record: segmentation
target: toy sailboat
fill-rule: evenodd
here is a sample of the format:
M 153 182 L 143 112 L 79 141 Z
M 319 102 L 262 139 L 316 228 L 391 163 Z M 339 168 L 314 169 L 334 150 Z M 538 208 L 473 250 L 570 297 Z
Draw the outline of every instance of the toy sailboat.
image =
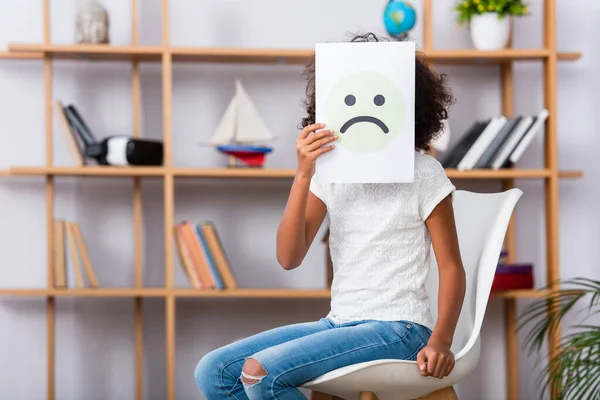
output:
M 236 166 L 235 161 L 239 160 L 247 166 L 262 167 L 267 154 L 273 150 L 263 143 L 273 140 L 273 136 L 267 127 L 242 85 L 240 80 L 236 78 L 236 92 L 214 132 L 210 142 L 219 151 L 230 156 L 230 166 Z

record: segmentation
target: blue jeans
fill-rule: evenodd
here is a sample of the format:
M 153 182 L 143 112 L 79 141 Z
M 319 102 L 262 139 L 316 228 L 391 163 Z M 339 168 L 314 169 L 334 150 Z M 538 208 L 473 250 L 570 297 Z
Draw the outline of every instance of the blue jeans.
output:
M 219 348 L 202 357 L 195 370 L 195 379 L 201 391 L 208 400 L 234 399 L 241 400 L 298 400 L 307 398 L 296 388 L 304 383 L 335 369 L 353 364 L 380 359 L 416 360 L 417 353 L 426 345 L 431 335 L 431 330 L 424 326 L 407 321 L 399 321 L 391 322 L 370 320 L 338 324 L 327 318 L 318 321 L 295 324 L 281 327 L 266 331 Z M 251 384 L 244 383 L 241 378 L 243 365 L 248 357 L 257 361 L 266 373 L 259 381 Z

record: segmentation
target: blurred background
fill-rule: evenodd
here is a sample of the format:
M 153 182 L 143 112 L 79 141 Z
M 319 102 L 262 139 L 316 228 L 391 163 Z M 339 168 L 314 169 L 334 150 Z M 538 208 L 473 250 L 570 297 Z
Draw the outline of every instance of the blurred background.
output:
M 584 276 L 599 279 L 600 273 L 593 260 L 600 256 L 597 206 L 600 202 L 599 168 L 594 149 L 600 145 L 595 129 L 600 121 L 596 109 L 600 63 L 598 48 L 600 3 L 594 0 L 557 1 L 557 50 L 584 54 L 578 61 L 558 63 L 558 156 L 560 169 L 584 171 L 584 178 L 560 181 L 560 277 Z M 235 90 L 234 79 L 239 78 L 275 137 L 265 167 L 291 169 L 296 167 L 294 140 L 303 114 L 304 82 L 301 77 L 302 65 L 173 63 L 172 98 L 173 165 L 180 167 L 221 167 L 226 161 L 221 153 L 197 143 L 209 140 Z M 300 1 L 170 0 L 170 42 L 174 46 L 310 49 L 318 42 L 344 41 L 350 33 L 370 31 L 386 35 L 382 16 L 388 0 L 306 0 Z M 301 267 L 288 273 L 279 267 L 275 258 L 275 233 L 288 193 L 291 180 L 213 180 L 175 179 L 175 220 L 215 221 L 240 288 L 322 289 L 326 287 L 326 246 L 317 239 Z M 134 399 L 134 304 L 131 299 L 61 297 L 56 300 L 56 399 Z M 320 318 L 329 311 L 327 299 L 188 299 L 176 301 L 176 390 L 178 399 L 201 399 L 193 378 L 195 364 L 206 352 L 241 337 L 284 324 Z M 131 180 L 107 177 L 80 178 L 60 177 L 56 178 L 55 217 L 78 221 L 101 287 L 132 287 L 134 280 L 132 261 L 134 249 Z M 0 182 L 0 285 L 4 288 L 46 288 L 45 178 L 16 178 Z M 52 98 L 76 104 L 97 137 L 132 133 L 131 65 L 127 62 L 105 61 L 54 60 Z M 44 165 L 44 75 L 42 61 L 0 59 L 0 167 Z M 0 399 L 46 399 L 46 304 L 42 298 L 0 298 Z M 475 120 L 501 114 L 499 66 L 474 64 L 467 66 L 438 65 L 435 69 L 446 74 L 457 102 L 450 111 L 451 147 Z M 487 400 L 507 399 L 503 302 L 492 298 L 482 332 L 484 350 L 476 373 L 456 387 L 460 399 Z M 533 264 L 536 287 L 544 285 L 546 269 L 544 186 L 541 180 L 516 180 L 524 195 L 516 211 L 517 260 Z M 164 287 L 164 198 L 161 178 L 142 179 L 143 204 L 143 287 Z M 144 399 L 165 399 L 165 301 L 160 298 L 145 298 L 144 303 Z M 0 49 L 11 43 L 43 43 L 43 2 L 39 0 L 0 0 Z M 162 139 L 162 72 L 160 63 L 141 63 L 141 136 Z M 514 63 L 514 113 L 536 115 L 543 106 L 543 70 L 539 60 Z M 433 0 L 434 49 L 474 49 L 468 26 L 457 26 L 454 0 Z M 512 46 L 516 48 L 543 48 L 543 0 L 528 1 L 530 15 L 514 19 Z M 76 0 L 52 0 L 50 16 L 51 43 L 74 44 L 76 11 L 86 2 Z M 129 0 L 101 0 L 110 18 L 110 43 L 127 46 L 131 41 L 131 8 Z M 139 44 L 161 46 L 161 1 L 139 1 Z M 523 351 L 519 361 L 519 399 L 538 399 L 536 380 L 540 365 Z M 543 135 L 537 135 L 516 167 L 543 168 Z M 54 164 L 61 166 L 74 165 L 63 134 L 54 135 Z M 410 0 L 418 15 L 409 36 L 422 48 L 422 1 Z M 481 191 L 501 190 L 499 182 L 457 182 L 458 187 Z M 175 267 L 175 287 L 190 287 L 182 268 Z M 520 311 L 529 301 L 518 301 Z

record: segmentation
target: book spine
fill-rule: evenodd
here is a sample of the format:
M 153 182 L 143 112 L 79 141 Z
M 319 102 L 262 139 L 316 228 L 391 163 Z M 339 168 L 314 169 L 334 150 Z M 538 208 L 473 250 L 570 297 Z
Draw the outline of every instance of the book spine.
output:
M 532 126 L 527 132 L 523 138 L 518 144 L 511 154 L 509 159 L 512 164 L 516 163 L 520 158 L 534 138 L 539 131 L 541 131 L 544 124 L 548 117 L 549 113 L 547 109 L 543 109 L 537 117 L 535 122 Z
M 202 289 L 202 284 L 200 279 L 194 268 L 192 257 L 189 248 L 187 247 L 183 237 L 184 233 L 179 225 L 174 226 L 174 238 L 178 252 L 180 263 L 193 288 L 198 289 Z
M 224 247 L 220 239 L 215 226 L 212 222 L 207 221 L 202 224 L 202 230 L 212 254 L 217 268 L 223 280 L 226 289 L 237 289 L 237 284 L 230 267 L 225 251 Z
M 531 126 L 533 122 L 533 118 L 530 116 L 525 116 L 519 124 L 511 134 L 507 140 L 502 146 L 499 151 L 492 161 L 491 166 L 492 169 L 497 170 L 501 168 L 507 161 L 511 153 L 523 136 Z
M 491 290 L 493 292 L 497 291 L 501 291 L 521 289 L 531 289 L 534 287 L 533 274 L 499 274 L 495 275 Z
M 195 228 L 196 228 L 196 233 L 198 237 L 204 253 L 207 265 L 213 281 L 217 289 L 224 289 L 225 286 L 217 269 L 214 259 L 207 242 L 202 231 L 200 224 L 197 224 Z
M 493 119 L 469 150 L 456 168 L 462 171 L 472 169 L 491 141 L 506 122 L 506 118 L 502 116 Z
M 496 274 L 528 274 L 532 273 L 533 269 L 532 264 L 499 264 L 496 270 Z
M 90 287 L 97 288 L 98 284 L 97 278 L 90 259 L 86 248 L 84 242 L 79 226 L 78 222 L 72 222 L 71 226 L 80 257 L 84 266 Z

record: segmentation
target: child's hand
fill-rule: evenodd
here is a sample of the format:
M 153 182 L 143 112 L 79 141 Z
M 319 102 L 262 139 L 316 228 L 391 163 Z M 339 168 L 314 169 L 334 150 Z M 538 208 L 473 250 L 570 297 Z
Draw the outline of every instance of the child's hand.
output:
M 318 156 L 333 149 L 334 145 L 324 146 L 336 140 L 337 136 L 330 130 L 323 130 L 318 132 L 312 133 L 318 129 L 323 128 L 325 124 L 313 124 L 304 128 L 300 133 L 296 141 L 298 164 L 298 172 L 304 177 L 309 178 L 313 176 L 315 172 L 315 161 Z
M 417 362 L 422 376 L 431 376 L 441 379 L 449 375 L 454 367 L 455 363 L 454 355 L 451 351 L 449 345 L 442 341 L 430 340 L 427 346 L 420 351 L 417 356 Z

